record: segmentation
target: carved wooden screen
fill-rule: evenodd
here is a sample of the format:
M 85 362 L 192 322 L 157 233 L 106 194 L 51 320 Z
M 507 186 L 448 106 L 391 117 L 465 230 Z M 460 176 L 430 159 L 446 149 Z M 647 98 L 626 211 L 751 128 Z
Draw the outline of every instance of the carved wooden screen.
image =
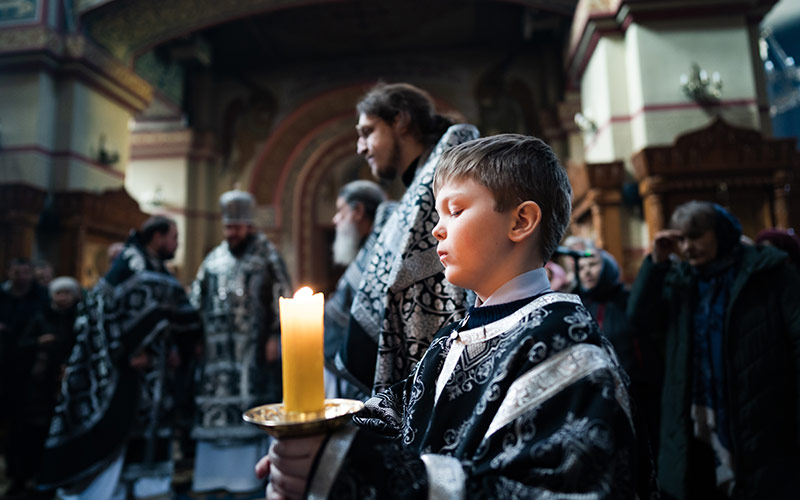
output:
M 645 148 L 633 156 L 634 171 L 643 200 L 645 217 L 651 238 L 659 230 L 665 227 L 673 210 L 681 203 L 692 200 L 704 200 L 716 202 L 728 208 L 741 222 L 745 234 L 752 237 L 760 230 L 769 227 L 789 227 L 800 222 L 800 215 L 791 208 L 798 205 L 792 198 L 797 196 L 790 188 L 796 166 L 795 140 L 766 138 L 757 131 L 731 126 L 718 117 L 708 127 L 682 135 L 670 146 L 654 146 Z

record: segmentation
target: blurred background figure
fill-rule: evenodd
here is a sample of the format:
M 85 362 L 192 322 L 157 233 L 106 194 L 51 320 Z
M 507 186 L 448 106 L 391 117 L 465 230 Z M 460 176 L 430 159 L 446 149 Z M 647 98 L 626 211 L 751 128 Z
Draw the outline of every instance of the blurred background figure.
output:
M 54 271 L 52 266 L 48 261 L 39 260 L 34 263 L 34 277 L 37 282 L 46 288 L 54 277 Z
M 756 244 L 772 246 L 787 253 L 790 261 L 797 269 L 800 269 L 800 239 L 795 233 L 785 230 L 774 228 L 772 229 L 766 229 L 759 232 L 756 238 Z
M 25 490 L 25 483 L 30 477 L 30 472 L 26 466 L 24 456 L 25 450 L 20 448 L 21 444 L 10 436 L 23 425 L 19 403 L 24 395 L 25 384 L 19 382 L 27 378 L 26 374 L 30 372 L 32 360 L 19 356 L 18 345 L 21 338 L 33 318 L 43 309 L 47 307 L 48 297 L 47 289 L 36 282 L 34 278 L 34 269 L 30 260 L 25 258 L 15 258 L 10 261 L 8 269 L 8 280 L 0 284 L 0 418 L 8 421 L 9 436 L 6 449 L 7 474 L 11 481 L 6 493 L 10 495 L 19 493 Z
M 614 258 L 607 252 L 601 249 L 593 249 L 590 256 L 579 259 L 580 294 L 585 305 L 599 326 L 601 331 L 614 347 L 626 372 L 630 375 L 636 372 L 637 362 L 634 352 L 634 336 L 632 326 L 628 320 L 626 312 L 629 293 L 620 279 L 619 267 Z
M 279 296 L 291 297 L 293 292 L 283 259 L 269 239 L 254 227 L 255 201 L 250 193 L 236 189 L 222 194 L 220 204 L 225 239 L 207 255 L 199 269 L 192 287 L 191 300 L 202 316 L 204 345 L 195 394 L 196 416 L 192 437 L 197 440 L 192 490 L 198 494 L 219 490 L 226 493 L 250 494 L 259 490 L 262 484 L 253 474 L 252 465 L 266 450 L 269 440 L 261 430 L 243 421 L 241 414 L 252 407 L 281 401 Z
M 794 471 L 800 468 L 800 445 L 797 440 L 800 372 L 800 274 L 788 263 L 785 253 L 766 246 L 747 246 L 740 243 L 741 225 L 727 210 L 713 203 L 693 201 L 678 206 L 671 216 L 670 228 L 656 233 L 651 254 L 645 258 L 631 293 L 628 312 L 636 328 L 650 337 L 664 357 L 664 380 L 661 405 L 658 469 L 659 482 L 667 499 L 772 498 L 796 498 L 800 484 Z M 672 258 L 677 253 L 684 261 Z
M 31 367 L 19 381 L 22 386 L 22 398 L 15 409 L 20 412 L 20 418 L 16 420 L 18 427 L 10 432 L 10 448 L 18 452 L 9 454 L 9 459 L 19 462 L 20 481 L 25 483 L 38 474 L 42 453 L 59 387 L 61 374 L 74 343 L 75 337 L 74 325 L 77 306 L 82 297 L 83 292 L 77 280 L 71 277 L 63 276 L 50 280 L 49 287 L 50 303 L 34 316 L 18 344 L 18 358 L 26 360 L 24 365 Z
M 562 291 L 569 293 L 579 293 L 578 274 L 576 259 L 570 256 L 563 256 L 560 262 L 566 273 L 566 282 L 562 287 Z M 569 250 L 577 252 L 582 254 L 595 248 L 594 242 L 588 238 L 576 236 L 569 236 L 564 240 L 563 245 Z
M 569 284 L 566 273 L 563 267 L 553 261 L 546 262 L 545 268 L 550 284 L 551 289 L 555 291 L 565 291 Z
M 161 216 L 153 216 L 144 222 L 139 230 L 132 232 L 123 249 L 108 272 L 86 296 L 77 313 L 75 324 L 75 344 L 67 363 L 45 446 L 38 482 L 42 488 L 58 488 L 59 498 L 71 500 L 141 498 L 161 499 L 171 497 L 173 466 L 172 445 L 175 404 L 174 375 L 170 365 L 170 355 L 178 337 L 199 335 L 199 318 L 189 302 L 182 285 L 166 270 L 165 262 L 173 258 L 178 245 L 178 230 L 174 220 Z
M 325 305 L 325 331 L 326 397 L 344 397 L 361 399 L 369 395 L 369 388 L 360 383 L 349 373 L 338 355 L 345 339 L 353 298 L 361 281 L 364 268 L 367 264 L 368 254 L 377 239 L 379 232 L 395 205 L 394 203 L 385 203 L 386 195 L 377 183 L 365 180 L 357 180 L 347 184 L 339 191 L 336 202 L 337 210 L 332 220 L 336 228 L 336 237 L 332 249 L 334 262 L 339 265 L 347 266 L 333 293 L 328 296 Z M 380 205 L 380 217 L 376 219 Z

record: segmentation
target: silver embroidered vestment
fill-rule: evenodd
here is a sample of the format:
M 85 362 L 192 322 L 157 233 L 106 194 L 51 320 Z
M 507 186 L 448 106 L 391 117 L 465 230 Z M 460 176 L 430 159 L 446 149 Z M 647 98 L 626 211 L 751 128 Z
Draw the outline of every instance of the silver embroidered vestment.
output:
M 291 288 L 284 262 L 275 248 L 263 234 L 254 233 L 241 255 L 234 255 L 229 249 L 227 242 L 223 242 L 208 255 L 202 264 L 192 287 L 192 302 L 201 311 L 205 342 L 201 376 L 196 393 L 198 420 L 193 432 L 195 439 L 240 439 L 262 435 L 258 429 L 242 422 L 241 413 L 251 407 L 280 400 L 280 368 L 277 362 L 268 363 L 265 358 L 265 346 L 268 338 L 280 335 L 278 300 L 280 296 L 291 296 Z
M 355 418 L 360 430 L 331 437 L 309 489 L 326 498 L 422 498 L 427 491 L 428 498 L 520 498 L 621 499 L 652 498 L 653 473 L 646 450 L 638 441 L 627 391 L 627 377 L 621 369 L 611 348 L 576 295 L 548 293 L 532 300 L 501 319 L 459 331 L 452 324 L 438 333 L 412 376 L 367 401 L 365 410 Z M 335 474 L 335 481 L 322 479 Z
M 443 267 L 436 252 L 437 241 L 430 232 L 438 221 L 432 188 L 432 182 L 436 165 L 445 150 L 478 137 L 478 131 L 473 125 L 459 124 L 450 127 L 419 166 L 414 178 L 392 215 L 381 230 L 370 256 L 351 309 L 351 315 L 361 329 L 373 338 L 378 346 L 378 351 L 373 384 L 373 393 L 378 392 L 405 378 L 427 349 L 433 334 L 445 325 L 464 316 L 467 305 L 467 292 L 445 280 Z

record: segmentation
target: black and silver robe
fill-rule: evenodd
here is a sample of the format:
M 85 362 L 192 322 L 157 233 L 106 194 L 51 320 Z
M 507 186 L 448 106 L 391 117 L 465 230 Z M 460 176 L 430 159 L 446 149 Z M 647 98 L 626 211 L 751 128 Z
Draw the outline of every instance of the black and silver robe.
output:
M 343 359 L 348 370 L 376 393 L 406 378 L 427 349 L 434 333 L 444 326 L 463 317 L 468 306 L 468 292 L 446 281 L 443 267 L 436 252 L 437 241 L 431 233 L 438 220 L 432 188 L 432 183 L 436 165 L 445 150 L 478 137 L 478 131 L 473 125 L 459 124 L 450 127 L 417 169 L 414 178 L 389 219 L 379 232 L 377 240 L 371 252 L 351 309 L 351 319 Z
M 241 255 L 233 255 L 225 241 L 212 250 L 202 263 L 192 286 L 191 302 L 200 310 L 203 323 L 205 343 L 200 379 L 196 391 L 196 422 L 192 434 L 195 439 L 222 441 L 249 439 L 263 436 L 263 432 L 242 420 L 241 414 L 250 407 L 281 401 L 281 375 L 279 361 L 268 363 L 265 358 L 265 346 L 268 338 L 280 336 L 279 309 L 279 296 L 292 297 L 290 282 L 283 259 L 264 234 L 253 233 Z
M 162 476 L 172 472 L 171 444 L 174 414 L 173 374 L 168 368 L 168 355 L 178 336 L 199 336 L 199 318 L 189 302 L 183 286 L 168 272 L 161 261 L 149 255 L 134 232 L 110 270 L 87 295 L 79 307 L 75 323 L 76 341 L 67 362 L 45 446 L 41 476 L 37 482 L 45 487 L 73 485 L 91 477 L 105 468 L 126 448 L 123 481 L 151 475 Z M 145 370 L 130 367 L 130 358 L 142 352 L 147 353 L 149 365 Z
M 569 499 L 638 498 L 655 498 L 652 468 L 646 446 L 637 437 L 627 387 L 627 378 L 578 296 L 550 292 L 525 303 L 511 314 L 484 325 L 459 331 L 457 325 L 446 326 L 436 337 L 411 377 L 371 399 L 356 419 L 359 428 L 353 425 L 331 436 L 321 452 L 309 486 L 309 498 L 391 498 L 395 499 L 428 498 L 550 498 Z

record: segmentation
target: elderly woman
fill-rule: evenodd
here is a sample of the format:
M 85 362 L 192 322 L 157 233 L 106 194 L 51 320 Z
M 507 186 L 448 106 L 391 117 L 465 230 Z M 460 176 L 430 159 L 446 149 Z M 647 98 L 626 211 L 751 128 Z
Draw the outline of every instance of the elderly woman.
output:
M 637 328 L 660 343 L 665 360 L 658 473 L 664 497 L 677 499 L 772 498 L 797 498 L 800 482 L 795 471 L 800 470 L 799 418 L 800 358 L 800 274 L 786 263 L 786 254 L 767 247 L 741 245 L 741 226 L 729 212 L 714 203 L 693 201 L 677 207 L 671 218 L 671 228 L 656 234 L 652 254 L 645 258 L 631 294 L 628 311 Z M 682 263 L 670 255 L 681 255 Z

